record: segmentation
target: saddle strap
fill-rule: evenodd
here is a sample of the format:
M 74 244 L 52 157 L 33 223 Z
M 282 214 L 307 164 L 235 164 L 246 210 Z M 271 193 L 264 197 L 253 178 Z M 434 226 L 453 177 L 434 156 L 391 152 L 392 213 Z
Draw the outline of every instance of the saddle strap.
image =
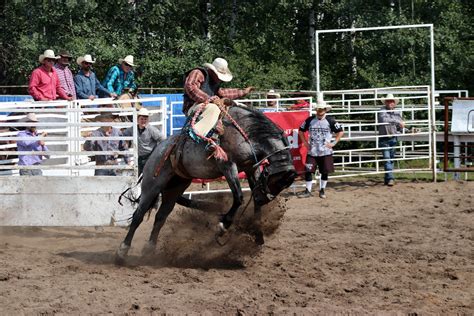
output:
M 174 148 L 175 148 L 180 137 L 178 137 L 175 141 L 168 146 L 165 153 L 158 164 L 155 169 L 154 176 L 155 177 L 157 177 L 158 176 L 160 171 L 164 165 L 166 161 L 169 157 Z

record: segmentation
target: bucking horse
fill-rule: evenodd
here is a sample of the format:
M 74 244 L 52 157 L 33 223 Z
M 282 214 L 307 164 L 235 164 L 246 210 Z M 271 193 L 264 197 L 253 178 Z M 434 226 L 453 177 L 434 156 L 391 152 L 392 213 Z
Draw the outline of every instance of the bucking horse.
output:
M 255 240 L 256 244 L 263 244 L 264 240 L 261 225 L 261 207 L 271 201 L 283 190 L 292 184 L 297 174 L 294 168 L 287 138 L 282 130 L 259 111 L 238 105 L 228 107 L 222 120 L 224 128 L 220 140 L 220 148 L 226 152 L 226 159 L 218 159 L 211 157 L 205 143 L 197 141 L 189 136 L 189 126 L 184 128 L 181 134 L 172 136 L 156 146 L 144 167 L 139 203 L 133 215 L 128 233 L 116 252 L 116 263 L 123 263 L 131 246 L 132 238 L 147 212 L 155 206 L 161 193 L 161 201 L 148 242 L 141 253 L 146 254 L 155 251 L 160 230 L 177 202 L 183 204 L 183 194 L 194 178 L 207 179 L 225 177 L 233 196 L 233 202 L 229 210 L 221 216 L 217 229 L 219 233 L 224 234 L 232 224 L 235 214 L 243 202 L 243 195 L 238 176 L 239 172 L 245 172 L 251 190 L 254 204 Z

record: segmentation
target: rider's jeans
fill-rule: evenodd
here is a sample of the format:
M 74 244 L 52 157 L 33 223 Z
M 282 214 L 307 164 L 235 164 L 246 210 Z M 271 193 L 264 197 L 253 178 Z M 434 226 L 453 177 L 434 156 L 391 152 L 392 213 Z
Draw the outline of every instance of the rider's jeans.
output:
M 388 180 L 393 180 L 394 178 L 392 171 L 394 166 L 394 164 L 393 160 L 395 156 L 395 150 L 394 146 L 396 146 L 398 142 L 396 137 L 386 137 L 388 138 L 383 137 L 385 138 L 380 138 L 379 147 L 390 147 L 382 150 L 383 159 L 385 160 L 384 165 L 384 169 L 386 172 L 384 178 L 384 183 L 386 184 L 390 181 Z

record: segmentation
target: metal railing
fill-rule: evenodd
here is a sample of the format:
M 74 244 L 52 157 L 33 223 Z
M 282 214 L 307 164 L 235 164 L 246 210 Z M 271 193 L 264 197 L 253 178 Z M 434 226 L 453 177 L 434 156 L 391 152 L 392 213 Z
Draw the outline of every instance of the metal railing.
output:
M 123 108 L 119 105 L 131 102 L 127 100 L 97 99 L 93 101 L 88 100 L 41 102 L 0 102 L 0 112 L 9 114 L 0 115 L 0 157 L 0 174 L 7 175 L 16 175 L 21 170 L 41 169 L 44 175 L 65 176 L 63 175 L 74 176 L 93 175 L 95 169 L 113 169 L 124 175 L 137 175 L 137 146 L 133 145 L 119 152 L 113 151 L 87 151 L 83 149 L 85 141 L 98 141 L 102 140 L 124 142 L 137 144 L 137 110 L 133 108 Z M 163 135 L 166 135 L 166 98 L 157 97 L 139 99 L 140 103 L 159 102 L 161 106 L 149 108 L 151 116 L 150 124 L 159 128 Z M 132 136 L 116 136 L 94 137 L 89 134 L 93 131 L 106 126 L 111 126 L 118 129 L 132 128 Z M 16 142 L 25 140 L 45 141 L 48 151 L 17 151 Z M 133 165 L 124 163 L 124 159 L 117 159 L 118 164 L 110 165 L 96 165 L 92 160 L 99 155 L 111 155 L 125 157 L 135 164 Z M 49 159 L 43 159 L 40 165 L 18 165 L 18 156 L 33 156 L 49 156 Z M 36 127 L 39 135 L 30 137 L 18 137 L 18 129 Z M 108 113 L 114 114 L 117 119 L 112 122 L 97 121 L 96 118 Z M 36 113 L 39 122 L 25 122 L 26 113 Z M 41 136 L 41 132 L 47 132 L 48 136 Z

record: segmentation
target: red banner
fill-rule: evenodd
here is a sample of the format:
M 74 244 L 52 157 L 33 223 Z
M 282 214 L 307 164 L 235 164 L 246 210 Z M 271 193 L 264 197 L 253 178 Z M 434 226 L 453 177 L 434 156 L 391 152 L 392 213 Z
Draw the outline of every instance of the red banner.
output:
M 300 174 L 304 172 L 305 170 L 304 166 L 307 152 L 306 148 L 299 139 L 298 134 L 299 127 L 305 119 L 309 117 L 309 111 L 290 111 L 286 112 L 265 112 L 264 114 L 277 125 L 284 130 L 291 148 L 290 150 L 293 157 L 293 163 L 297 172 Z

